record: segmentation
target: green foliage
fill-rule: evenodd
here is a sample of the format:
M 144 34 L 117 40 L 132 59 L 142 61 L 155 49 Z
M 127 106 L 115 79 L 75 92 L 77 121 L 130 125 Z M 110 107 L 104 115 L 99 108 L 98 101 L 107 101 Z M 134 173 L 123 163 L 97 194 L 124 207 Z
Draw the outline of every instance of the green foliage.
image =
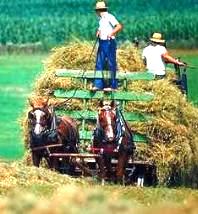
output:
M 18 0 L 14 1 L 0 1 L 0 44 L 6 44 L 10 42 L 15 44 L 40 42 L 47 47 L 50 47 L 63 42 L 71 40 L 74 37 L 85 40 L 95 40 L 95 32 L 97 25 L 97 20 L 94 9 L 96 1 L 84 0 L 51 0 L 47 1 L 43 0 Z M 163 33 L 167 40 L 185 40 L 189 41 L 195 45 L 198 38 L 198 18 L 197 13 L 198 5 L 195 0 L 166 1 L 154 0 L 149 1 L 145 0 L 107 0 L 110 12 L 116 15 L 118 19 L 124 26 L 124 30 L 119 36 L 120 40 L 131 40 L 135 37 L 146 40 L 155 31 L 159 31 Z
M 26 113 L 23 110 L 28 96 L 32 89 L 33 80 L 42 68 L 41 62 L 47 55 L 40 55 L 16 54 L 14 55 L 0 55 L 0 61 L 1 65 L 0 76 L 1 76 L 0 81 L 0 130 L 1 128 L 0 137 L 0 157 L 12 160 L 21 158 L 24 154 L 24 150 L 23 145 L 19 119 Z

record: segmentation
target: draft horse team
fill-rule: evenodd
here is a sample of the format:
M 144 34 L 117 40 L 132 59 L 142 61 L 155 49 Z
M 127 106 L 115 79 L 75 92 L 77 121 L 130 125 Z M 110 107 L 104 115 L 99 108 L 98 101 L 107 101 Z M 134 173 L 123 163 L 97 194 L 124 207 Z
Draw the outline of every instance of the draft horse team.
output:
M 39 167 L 42 159 L 45 159 L 49 169 L 54 169 L 60 172 L 63 168 L 65 173 L 74 175 L 76 166 L 69 154 L 75 154 L 79 154 L 79 134 L 76 122 L 71 118 L 67 116 L 58 117 L 55 113 L 53 107 L 48 104 L 48 99 L 40 98 L 29 101 L 31 108 L 28 114 L 28 118 L 30 142 L 30 146 L 32 153 L 32 159 L 33 165 Z M 129 158 L 133 156 L 135 146 L 133 140 L 133 135 L 125 120 L 121 112 L 114 101 L 109 102 L 100 101 L 98 109 L 98 113 L 96 125 L 93 132 L 93 138 L 91 147 L 88 149 L 95 155 L 96 163 L 98 167 L 98 176 L 103 182 L 107 180 L 119 182 L 123 181 L 126 166 Z M 55 153 L 68 154 L 66 158 L 57 158 L 52 155 Z M 116 167 L 112 167 L 112 158 L 116 159 L 117 163 Z

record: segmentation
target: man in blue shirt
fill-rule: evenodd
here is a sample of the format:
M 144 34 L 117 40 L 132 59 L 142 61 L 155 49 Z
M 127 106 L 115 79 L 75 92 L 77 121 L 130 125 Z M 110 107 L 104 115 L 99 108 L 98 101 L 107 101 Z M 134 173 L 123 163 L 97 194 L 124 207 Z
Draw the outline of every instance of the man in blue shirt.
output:
M 96 64 L 96 73 L 99 72 L 103 72 L 106 63 L 107 61 L 108 68 L 110 71 L 110 78 L 111 76 L 109 87 L 106 87 L 104 80 L 104 78 L 95 78 L 93 84 L 94 85 L 93 90 L 103 90 L 110 91 L 116 89 L 117 89 L 116 70 L 117 70 L 116 55 L 116 44 L 115 37 L 118 32 L 122 30 L 122 26 L 113 15 L 107 12 L 107 7 L 104 1 L 100 2 L 98 2 L 97 1 L 95 10 L 99 18 L 99 26 L 97 30 L 96 35 L 99 39 L 99 45 L 97 53 Z

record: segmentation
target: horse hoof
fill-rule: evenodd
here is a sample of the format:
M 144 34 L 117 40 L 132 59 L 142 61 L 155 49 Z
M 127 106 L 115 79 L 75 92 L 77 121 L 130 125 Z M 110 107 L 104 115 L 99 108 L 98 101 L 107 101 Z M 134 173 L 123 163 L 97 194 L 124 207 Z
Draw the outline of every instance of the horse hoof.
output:
M 125 186 L 125 180 L 122 178 L 117 178 L 116 183 L 117 184 L 123 186 Z
M 103 187 L 105 185 L 105 181 L 106 180 L 102 179 L 101 184 Z

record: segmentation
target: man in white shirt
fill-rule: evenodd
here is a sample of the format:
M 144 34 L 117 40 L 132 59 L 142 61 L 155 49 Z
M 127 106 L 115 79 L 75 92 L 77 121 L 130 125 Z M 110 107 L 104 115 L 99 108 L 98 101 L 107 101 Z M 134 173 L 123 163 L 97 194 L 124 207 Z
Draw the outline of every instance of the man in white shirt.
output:
M 101 2 L 97 2 L 95 10 L 99 18 L 99 26 L 95 36 L 99 37 L 99 45 L 97 53 L 96 64 L 95 68 L 96 72 L 103 72 L 106 63 L 107 61 L 108 68 L 110 72 L 110 77 L 111 77 L 109 86 L 108 87 L 106 86 L 103 78 L 95 78 L 93 84 L 94 85 L 93 90 L 101 90 L 105 89 L 106 91 L 117 88 L 116 72 L 117 68 L 116 57 L 116 44 L 115 37 L 118 32 L 122 30 L 122 26 L 113 15 L 107 12 L 107 7 L 104 1 Z
M 155 75 L 156 79 L 160 79 L 164 78 L 166 73 L 166 69 L 165 65 L 166 63 L 170 63 L 181 66 L 185 66 L 185 64 L 184 63 L 179 61 L 171 56 L 169 54 L 167 50 L 164 45 L 165 45 L 165 41 L 162 37 L 161 33 L 154 33 L 150 39 L 150 44 L 146 47 L 143 50 L 142 57 L 149 73 L 153 73 Z

